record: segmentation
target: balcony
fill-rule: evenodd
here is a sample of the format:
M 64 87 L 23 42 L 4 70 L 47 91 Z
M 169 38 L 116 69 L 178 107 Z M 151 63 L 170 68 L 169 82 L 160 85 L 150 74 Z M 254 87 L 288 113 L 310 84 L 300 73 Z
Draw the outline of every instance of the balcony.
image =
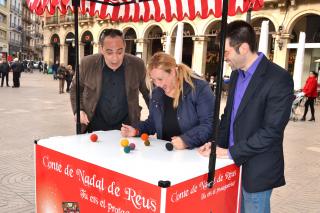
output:
M 12 31 L 13 30 L 17 32 L 21 33 L 22 27 L 14 23 L 10 23 L 10 27 Z
M 46 25 L 55 25 L 59 24 L 59 20 L 57 16 L 53 16 L 51 17 L 46 17 Z
M 17 7 L 13 5 L 10 5 L 10 11 L 14 13 L 21 14 L 22 14 L 22 10 Z
M 21 41 L 16 40 L 12 39 L 9 40 L 9 45 L 16 46 L 21 46 Z
M 62 15 L 64 16 L 60 16 L 60 23 L 73 23 L 74 21 L 74 16 L 72 15 Z
M 92 22 L 93 21 L 93 17 L 88 14 L 82 15 L 81 13 L 79 16 L 79 22 Z
M 31 20 L 30 14 L 24 14 L 22 18 L 22 20 L 26 22 L 27 23 L 31 24 L 32 23 Z

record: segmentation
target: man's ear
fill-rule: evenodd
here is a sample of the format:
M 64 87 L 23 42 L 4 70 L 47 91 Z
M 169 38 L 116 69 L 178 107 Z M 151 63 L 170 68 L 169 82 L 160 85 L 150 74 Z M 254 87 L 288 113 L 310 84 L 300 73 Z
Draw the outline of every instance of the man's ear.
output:
M 240 54 L 246 54 L 250 51 L 250 47 L 249 47 L 248 43 L 242 43 L 240 47 L 239 46 L 239 50 Z

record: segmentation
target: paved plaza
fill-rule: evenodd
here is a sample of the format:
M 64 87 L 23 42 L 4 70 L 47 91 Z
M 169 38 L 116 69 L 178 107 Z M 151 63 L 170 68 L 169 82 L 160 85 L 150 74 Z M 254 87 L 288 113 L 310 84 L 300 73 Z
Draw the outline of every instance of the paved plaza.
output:
M 34 152 L 34 140 L 59 135 L 70 135 L 75 134 L 75 126 L 71 110 L 68 93 L 58 94 L 58 81 L 54 81 L 51 75 L 47 75 L 41 74 L 36 71 L 32 74 L 28 73 L 23 73 L 21 79 L 21 88 L 16 88 L 6 87 L 0 88 L 0 132 L 0 213 L 18 213 L 35 212 L 35 197 Z M 285 132 L 285 140 L 284 142 L 286 174 L 287 185 L 273 191 L 272 200 L 272 212 L 277 213 L 320 213 L 320 109 L 320 103 L 316 107 L 316 122 L 290 122 Z M 10 83 L 12 86 L 12 76 L 10 76 Z

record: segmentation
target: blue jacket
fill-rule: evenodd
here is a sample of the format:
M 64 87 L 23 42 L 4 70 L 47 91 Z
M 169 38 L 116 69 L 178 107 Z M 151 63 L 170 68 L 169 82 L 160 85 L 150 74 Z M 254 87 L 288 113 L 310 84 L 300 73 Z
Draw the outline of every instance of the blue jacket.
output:
M 183 94 L 180 98 L 177 110 L 177 118 L 180 129 L 182 133 L 180 136 L 189 148 L 199 147 L 205 143 L 211 138 L 213 131 L 214 98 L 213 92 L 206 81 L 197 79 L 192 79 L 195 87 L 193 91 L 192 87 L 188 84 L 184 82 L 184 87 Z M 157 138 L 161 140 L 163 135 L 162 131 L 163 129 L 164 103 L 163 99 L 164 91 L 160 88 L 155 88 L 152 92 L 152 96 L 149 105 L 149 116 L 147 120 L 138 124 L 138 129 L 140 133 L 147 133 L 150 135 L 157 133 Z

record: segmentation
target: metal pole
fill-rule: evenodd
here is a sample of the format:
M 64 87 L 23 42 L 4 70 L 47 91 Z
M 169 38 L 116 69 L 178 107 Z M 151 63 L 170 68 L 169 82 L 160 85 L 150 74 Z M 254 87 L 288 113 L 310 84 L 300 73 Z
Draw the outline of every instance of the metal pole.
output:
M 75 42 L 76 60 L 75 66 L 76 80 L 76 134 L 80 134 L 81 133 L 80 114 L 80 82 L 79 73 L 79 52 L 78 29 L 78 12 L 80 4 L 79 0 L 73 0 L 72 3 L 73 3 L 74 11 L 74 20 L 75 38 Z
M 224 59 L 224 55 L 225 41 L 227 24 L 228 8 L 228 0 L 223 0 L 223 4 L 222 19 L 221 23 L 220 40 L 219 61 L 218 77 L 217 80 L 216 95 L 214 112 L 213 133 L 213 140 L 211 147 L 211 151 L 209 159 L 209 163 L 207 185 L 208 188 L 212 188 L 212 187 L 214 183 L 215 169 L 216 157 L 216 144 L 215 140 L 216 140 L 219 127 L 219 122 L 220 106 L 221 98 L 222 82 Z

